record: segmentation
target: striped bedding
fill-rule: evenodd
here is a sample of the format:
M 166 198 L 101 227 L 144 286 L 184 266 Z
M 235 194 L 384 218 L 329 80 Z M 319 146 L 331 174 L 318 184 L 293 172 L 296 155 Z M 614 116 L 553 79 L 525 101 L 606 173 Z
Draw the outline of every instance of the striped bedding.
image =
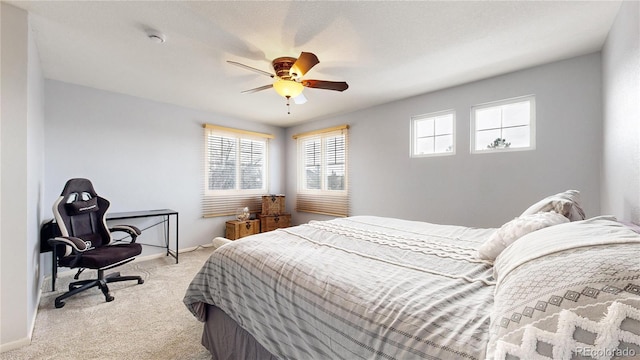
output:
M 475 251 L 495 229 L 480 229 L 368 216 L 360 216 L 306 224 L 247 237 L 222 246 L 214 252 L 191 282 L 184 299 L 187 308 L 203 322 L 202 304 L 211 304 L 221 309 L 275 356 L 284 359 L 483 359 L 486 350 L 494 287 L 491 264 L 475 258 Z

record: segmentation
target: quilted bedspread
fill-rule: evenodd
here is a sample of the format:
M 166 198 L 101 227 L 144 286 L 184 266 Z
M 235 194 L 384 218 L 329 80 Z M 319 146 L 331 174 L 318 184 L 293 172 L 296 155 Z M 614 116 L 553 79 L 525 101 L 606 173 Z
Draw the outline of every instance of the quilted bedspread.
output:
M 495 359 L 601 359 L 640 359 L 640 235 L 618 222 L 603 217 L 553 226 L 529 234 L 519 239 L 496 259 L 495 268 L 497 283 L 490 331 L 491 333 L 488 356 Z
M 475 258 L 476 249 L 496 230 L 442 225 L 386 218 L 361 216 L 306 224 L 247 237 L 225 245 L 214 251 L 187 289 L 184 301 L 193 314 L 203 320 L 198 311 L 203 303 L 213 304 L 223 310 L 270 352 L 283 359 L 484 359 L 489 338 L 490 315 L 495 287 L 491 264 Z

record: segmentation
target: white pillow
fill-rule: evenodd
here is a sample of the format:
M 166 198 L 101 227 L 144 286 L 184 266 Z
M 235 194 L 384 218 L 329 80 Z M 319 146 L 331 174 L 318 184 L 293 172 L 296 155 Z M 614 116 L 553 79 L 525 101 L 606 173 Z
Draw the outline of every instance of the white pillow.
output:
M 580 192 L 576 190 L 567 190 L 567 191 L 546 197 L 532 205 L 523 212 L 521 216 L 543 212 L 554 211 L 565 216 L 572 221 L 585 220 L 585 214 L 579 203 Z
M 550 211 L 521 216 L 506 223 L 492 234 L 487 241 L 480 246 L 477 253 L 478 258 L 493 261 L 501 252 L 518 239 L 523 236 L 534 231 L 547 227 L 564 223 L 569 222 L 568 218 L 554 211 Z

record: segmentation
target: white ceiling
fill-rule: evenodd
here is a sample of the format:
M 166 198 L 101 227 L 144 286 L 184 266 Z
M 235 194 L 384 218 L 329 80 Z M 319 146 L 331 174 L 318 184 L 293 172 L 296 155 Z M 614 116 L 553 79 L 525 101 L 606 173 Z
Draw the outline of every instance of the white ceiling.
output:
M 6 1 L 17 7 L 28 10 L 44 74 L 48 78 L 212 112 L 225 116 L 246 119 L 285 127 L 311 120 L 351 111 L 525 68 L 600 50 L 620 5 L 620 1 L 572 2 L 549 1 L 399 2 L 212 2 L 182 1 L 76 1 L 64 2 Z M 271 89 L 251 94 L 240 94 L 242 90 L 270 84 L 271 78 L 225 63 L 228 59 L 271 72 L 270 60 L 282 56 L 297 57 L 301 51 L 314 52 L 321 61 L 304 78 L 349 82 L 350 88 L 343 93 L 309 88 L 303 91 L 308 101 L 305 105 L 293 105 L 288 116 L 284 100 Z M 165 44 L 152 43 L 144 32 L 154 28 L 167 35 Z

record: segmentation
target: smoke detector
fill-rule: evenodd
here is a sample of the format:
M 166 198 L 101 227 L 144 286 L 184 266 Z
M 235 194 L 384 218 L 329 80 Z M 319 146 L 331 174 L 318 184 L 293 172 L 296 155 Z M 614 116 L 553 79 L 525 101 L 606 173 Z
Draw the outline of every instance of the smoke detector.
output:
M 167 40 L 166 39 L 165 35 L 158 31 L 153 30 L 149 30 L 148 32 L 147 30 L 147 35 L 150 40 L 158 44 L 161 44 L 165 42 Z

